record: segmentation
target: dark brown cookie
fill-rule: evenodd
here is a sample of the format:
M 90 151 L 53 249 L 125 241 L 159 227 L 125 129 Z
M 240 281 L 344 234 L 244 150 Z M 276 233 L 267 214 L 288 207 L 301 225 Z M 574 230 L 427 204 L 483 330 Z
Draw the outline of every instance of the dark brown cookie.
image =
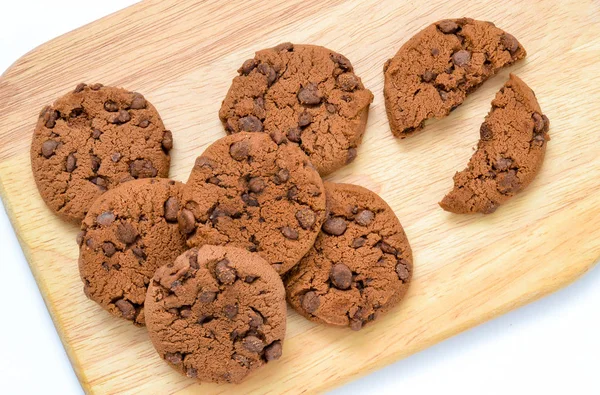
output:
M 372 93 L 362 85 L 361 79 L 354 74 L 352 65 L 344 56 L 322 47 L 310 45 L 296 45 L 286 43 L 256 53 L 255 57 L 244 62 L 223 103 L 219 115 L 228 133 L 236 133 L 241 131 L 274 133 L 298 145 L 306 153 L 321 175 L 326 175 L 354 160 L 366 126 L 369 106 L 373 99 Z
M 186 249 L 185 237 L 178 231 L 177 214 L 182 200 L 183 184 L 178 182 L 164 179 L 145 179 L 124 183 L 104 194 L 94 202 L 84 220 L 78 239 L 80 247 L 79 268 L 86 295 L 112 314 L 132 321 L 138 325 L 144 325 L 144 310 L 143 305 L 147 287 L 156 269 L 167 262 L 171 262 Z
M 243 132 L 225 137 L 212 144 L 197 160 L 185 188 L 185 205 L 179 216 L 180 229 L 188 235 L 188 246 L 200 246 L 205 244 L 237 246 L 258 253 L 272 265 L 278 273 L 283 274 L 296 264 L 313 244 L 325 217 L 326 203 L 322 180 L 304 153 L 295 145 L 286 142 L 276 143 L 265 133 L 247 133 Z
M 350 326 L 353 330 L 358 330 L 398 303 L 405 294 L 412 276 L 413 268 L 411 248 L 401 225 L 391 208 L 376 194 L 362 187 L 346 184 L 325 183 L 328 205 L 330 212 L 312 249 L 285 278 L 287 299 L 297 311 L 312 321 L 339 326 Z
M 509 79 L 493 100 L 491 109 L 480 129 L 480 140 L 476 150 L 465 169 L 454 176 L 454 188 L 439 204 L 444 210 L 456 213 L 492 213 L 502 204 L 531 183 L 540 169 L 544 158 L 547 142 L 550 138 L 548 132 L 550 124 L 548 118 L 542 113 L 534 93 L 521 79 L 511 73 Z
M 526 51 L 513 36 L 496 27 L 493 23 L 474 20 L 469 18 L 445 20 L 433 24 L 418 33 L 405 43 L 394 57 L 386 62 L 384 69 L 385 77 L 384 92 L 386 108 L 390 126 L 394 136 L 403 138 L 413 132 L 422 128 L 426 120 L 433 117 L 440 118 L 446 116 L 464 101 L 467 95 L 473 91 L 500 69 L 526 56 Z
M 239 383 L 249 374 L 269 362 L 277 359 L 281 356 L 286 327 L 286 313 L 285 292 L 278 274 L 258 255 L 233 247 L 204 246 L 199 249 L 194 248 L 181 255 L 175 261 L 158 269 L 149 287 L 145 303 L 147 327 L 151 341 L 161 357 L 182 374 L 200 381 Z
M 166 130 L 157 111 L 141 94 L 114 87 L 104 87 L 100 84 L 79 84 L 73 91 L 58 99 L 54 104 L 43 109 L 34 132 L 31 148 L 31 160 L 34 177 L 42 198 L 51 210 L 67 221 L 80 222 L 95 199 L 108 189 L 113 188 L 121 182 L 133 179 L 153 177 L 168 177 L 170 158 L 168 153 L 173 144 L 171 132 Z

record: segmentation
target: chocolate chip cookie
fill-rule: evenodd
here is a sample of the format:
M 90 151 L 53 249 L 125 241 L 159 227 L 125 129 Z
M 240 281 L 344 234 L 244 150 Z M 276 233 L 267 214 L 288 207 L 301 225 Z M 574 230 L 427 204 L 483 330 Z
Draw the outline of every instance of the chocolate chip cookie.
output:
M 227 136 L 210 145 L 197 160 L 184 190 L 185 201 L 178 218 L 181 231 L 188 236 L 188 246 L 199 246 L 207 244 L 236 246 L 258 253 L 272 265 L 278 273 L 283 274 L 296 264 L 312 245 L 325 218 L 326 204 L 323 182 L 307 157 L 296 145 L 265 133 L 251 133 L 243 132 Z
M 77 239 L 80 246 L 79 268 L 86 295 L 112 314 L 132 321 L 138 325 L 144 325 L 144 301 L 147 287 L 157 268 L 173 260 L 187 249 L 184 236 L 178 231 L 177 216 L 182 200 L 183 184 L 165 179 L 142 179 L 124 183 L 102 195 L 91 207 L 82 224 L 82 229 Z
M 402 46 L 394 58 L 387 61 L 384 67 L 385 78 L 384 91 L 386 109 L 391 129 L 394 136 L 403 138 L 413 132 L 422 128 L 426 120 L 433 117 L 439 118 L 447 116 L 451 111 L 462 103 L 468 95 L 499 70 L 526 56 L 526 52 L 522 45 L 511 35 L 496 27 L 493 23 L 474 20 L 468 18 L 441 21 L 433 24 L 418 33 Z
M 100 84 L 79 84 L 75 89 L 57 100 L 52 106 L 45 107 L 40 114 L 31 145 L 31 160 L 34 177 L 42 198 L 51 210 L 67 221 L 80 222 L 94 200 L 104 192 L 124 181 L 141 178 L 168 176 L 170 160 L 169 151 L 174 144 L 171 132 L 166 130 L 157 111 L 141 94 L 114 87 L 105 87 Z
M 480 129 L 480 140 L 476 150 L 465 169 L 454 176 L 454 188 L 439 204 L 444 210 L 456 213 L 481 213 L 488 214 L 494 212 L 498 207 L 532 182 L 541 167 L 545 154 L 547 142 L 550 138 L 548 134 L 550 124 L 548 118 L 542 113 L 534 93 L 520 78 L 512 74 L 509 79 L 493 100 L 491 109 Z
M 257 254 L 233 247 L 204 246 L 199 249 L 194 248 L 181 255 L 175 261 L 158 269 L 149 287 L 146 299 L 146 320 L 150 338 L 158 353 L 174 368 L 186 376 L 202 381 L 221 383 L 239 383 L 249 374 L 265 364 L 280 358 L 286 327 L 286 313 L 285 292 L 278 274 Z
M 413 268 L 411 248 L 401 225 L 391 208 L 376 194 L 362 187 L 346 184 L 325 183 L 329 214 L 313 247 L 297 266 L 290 271 L 284 280 L 289 303 L 301 314 L 313 321 L 338 326 L 348 326 L 357 331 L 397 304 L 405 294 L 412 276 Z
M 239 75 L 234 80 L 218 114 L 228 133 L 247 132 L 263 132 L 277 135 L 299 146 L 306 153 L 321 175 L 326 175 L 354 160 L 366 126 L 369 106 L 373 99 L 372 93 L 364 87 L 347 58 L 326 48 L 310 45 L 297 45 L 286 43 L 257 52 L 253 59 L 246 60 L 238 71 Z

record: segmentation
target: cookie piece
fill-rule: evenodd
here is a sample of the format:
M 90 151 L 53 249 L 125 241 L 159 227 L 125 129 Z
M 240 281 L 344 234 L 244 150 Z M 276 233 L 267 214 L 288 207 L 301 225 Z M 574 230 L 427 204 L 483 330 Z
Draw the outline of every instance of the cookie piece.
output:
M 312 245 L 325 218 L 326 204 L 323 182 L 307 157 L 297 146 L 284 141 L 276 144 L 267 133 L 250 133 L 242 132 L 225 137 L 210 145 L 197 160 L 184 190 L 185 203 L 179 217 L 179 222 L 182 232 L 188 235 L 188 246 L 199 246 L 207 244 L 236 246 L 258 253 L 272 265 L 278 273 L 283 274 L 296 264 Z
M 433 117 L 440 118 L 447 116 L 451 111 L 462 103 L 468 95 L 499 70 L 526 56 L 526 51 L 513 36 L 496 27 L 493 23 L 474 20 L 469 18 L 443 20 L 433 24 L 418 33 L 402 46 L 394 57 L 386 62 L 384 69 L 385 78 L 384 91 L 386 109 L 393 136 L 404 138 L 411 133 L 422 128 L 426 120 Z
M 373 99 L 372 93 L 364 87 L 359 77 L 355 75 L 350 61 L 342 55 L 321 46 L 284 44 L 257 52 L 253 59 L 246 60 L 238 71 L 239 76 L 235 77 L 220 110 L 219 115 L 227 133 L 248 132 L 263 132 L 276 135 L 298 145 L 306 153 L 321 175 L 326 175 L 354 160 L 366 126 L 369 106 Z
M 82 224 L 82 229 L 77 240 L 80 246 L 79 268 L 86 295 L 112 314 L 132 321 L 137 325 L 144 325 L 144 301 L 147 287 L 157 268 L 173 260 L 187 249 L 184 236 L 178 231 L 177 214 L 182 201 L 183 183 L 165 179 L 143 179 L 124 183 L 104 194 L 94 202 Z
M 259 255 L 234 247 L 205 246 L 187 251 L 171 263 L 158 269 L 149 287 L 146 299 L 147 325 L 150 338 L 159 355 L 181 373 L 197 380 L 220 383 L 239 383 L 249 374 L 269 362 L 276 360 L 281 356 L 286 327 L 286 313 L 285 292 L 279 276 Z
M 100 84 L 78 84 L 75 90 L 60 98 L 51 106 L 44 107 L 40 115 L 33 136 L 30 153 L 33 173 L 39 192 L 49 208 L 64 220 L 79 223 L 95 199 L 108 189 L 113 188 L 121 182 L 134 179 L 152 177 L 168 177 L 170 161 L 169 151 L 173 145 L 171 132 L 166 130 L 157 111 L 141 94 L 114 87 L 105 87 Z
M 547 142 L 550 138 L 548 132 L 550 124 L 548 118 L 542 113 L 534 93 L 520 78 L 512 74 L 509 79 L 493 100 L 491 109 L 480 129 L 480 140 L 476 150 L 465 169 L 454 176 L 454 188 L 439 204 L 444 210 L 456 213 L 481 213 L 488 214 L 494 212 L 498 207 L 532 182 L 541 167 L 545 154 Z
M 358 330 L 395 306 L 405 295 L 413 273 L 412 251 L 402 227 L 394 212 L 378 195 L 362 187 L 348 184 L 337 184 L 326 182 L 325 187 L 330 212 L 312 249 L 284 279 L 288 301 L 298 312 L 312 321 L 339 326 L 349 326 L 354 330 Z

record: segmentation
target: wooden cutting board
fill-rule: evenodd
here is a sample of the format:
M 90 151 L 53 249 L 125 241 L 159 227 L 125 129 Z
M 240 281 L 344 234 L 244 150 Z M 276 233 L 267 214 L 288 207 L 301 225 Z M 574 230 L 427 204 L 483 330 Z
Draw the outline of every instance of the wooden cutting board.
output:
M 600 6 L 597 1 L 481 1 L 283 0 L 277 5 L 267 1 L 156 1 L 140 3 L 44 44 L 17 61 L 0 79 L 0 182 L 2 198 L 47 305 L 84 390 L 95 393 L 187 393 L 319 391 L 347 382 L 560 288 L 586 272 L 600 256 Z M 49 212 L 36 191 L 29 164 L 29 144 L 39 109 L 81 82 L 100 82 L 142 92 L 157 107 L 175 138 L 171 176 L 185 182 L 196 156 L 224 133 L 216 114 L 239 65 L 257 50 L 284 41 L 324 45 L 346 55 L 375 96 L 364 141 L 356 161 L 327 179 L 359 184 L 376 191 L 391 205 L 405 227 L 415 254 L 415 277 L 405 302 L 373 325 L 360 332 L 314 325 L 291 311 L 283 358 L 258 372 L 240 386 L 197 384 L 174 371 L 155 354 L 145 331 L 108 315 L 84 296 L 77 269 L 76 227 L 63 223 Z M 424 132 L 402 141 L 391 138 L 383 103 L 383 64 L 408 38 L 435 20 L 464 16 L 491 21 L 515 35 L 530 53 L 526 60 L 490 80 L 446 119 L 430 122 Z M 452 174 L 464 167 L 478 139 L 480 125 L 489 110 L 491 100 L 512 71 L 534 88 L 542 108 L 551 120 L 551 140 L 543 169 L 530 187 L 492 215 L 457 216 L 442 211 L 436 204 L 452 186 Z

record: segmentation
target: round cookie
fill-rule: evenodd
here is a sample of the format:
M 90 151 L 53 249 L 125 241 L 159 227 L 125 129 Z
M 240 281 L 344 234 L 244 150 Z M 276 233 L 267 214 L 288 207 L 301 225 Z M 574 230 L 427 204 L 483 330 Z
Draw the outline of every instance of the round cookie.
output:
M 500 69 L 526 56 L 526 51 L 513 36 L 496 27 L 493 23 L 474 20 L 469 18 L 441 20 L 429 26 L 414 36 L 404 44 L 393 58 L 387 61 L 384 67 L 385 80 L 384 93 L 386 109 L 391 129 L 394 136 L 403 138 L 413 132 L 422 128 L 426 120 L 433 117 L 440 118 L 444 117 L 463 102 L 468 94 L 472 92 Z
M 547 142 L 550 138 L 548 132 L 550 124 L 548 118 L 542 113 L 534 93 L 520 78 L 512 74 L 509 79 L 493 100 L 491 109 L 480 129 L 480 140 L 476 150 L 465 169 L 455 174 L 453 190 L 445 196 L 440 205 L 444 210 L 456 213 L 492 213 L 502 204 L 531 183 L 541 168 L 545 154 Z
M 158 269 L 149 287 L 146 299 L 146 319 L 149 336 L 160 356 L 181 373 L 201 381 L 239 383 L 249 374 L 269 362 L 280 358 L 286 327 L 286 314 L 285 291 L 278 275 L 259 255 L 234 247 L 203 246 L 199 249 L 194 248 L 181 255 L 175 261 Z
M 166 130 L 157 111 L 141 94 L 114 87 L 105 87 L 100 84 L 79 84 L 73 91 L 56 100 L 52 106 L 46 106 L 40 114 L 33 136 L 30 153 L 33 173 L 40 194 L 50 209 L 65 220 L 79 223 L 94 200 L 104 192 L 124 181 L 140 178 L 168 176 L 170 161 L 169 151 L 173 144 L 171 132 Z
M 289 303 L 302 315 L 313 321 L 338 326 L 349 326 L 354 330 L 358 330 L 395 306 L 403 297 L 407 290 L 413 272 L 412 251 L 401 224 L 390 207 L 376 194 L 360 186 L 345 184 L 325 183 L 329 215 L 313 247 L 307 255 L 288 274 L 284 280 Z
M 147 287 L 157 268 L 173 260 L 187 249 L 184 236 L 178 231 L 177 214 L 182 200 L 183 184 L 168 179 L 142 179 L 124 183 L 104 194 L 94 202 L 84 220 L 77 240 L 80 247 L 79 268 L 86 295 L 112 314 L 132 321 L 137 325 L 144 325 L 144 301 Z
M 243 132 L 224 137 L 209 146 L 197 160 L 184 190 L 185 204 L 179 215 L 180 230 L 188 236 L 188 246 L 215 245 L 230 245 L 257 252 L 271 264 L 280 275 L 292 268 L 310 248 L 316 238 L 326 213 L 326 200 L 322 180 L 306 156 L 297 146 L 285 141 L 274 142 L 268 134 Z
M 324 47 L 285 43 L 272 48 L 257 52 L 253 59 L 246 60 L 238 71 L 239 76 L 235 77 L 220 110 L 219 115 L 228 133 L 247 132 L 264 132 L 277 135 L 278 139 L 285 138 L 302 148 L 321 175 L 326 175 L 354 160 L 366 126 L 369 106 L 373 99 L 372 93 L 363 86 L 360 78 L 355 75 L 352 65 L 347 58 Z

